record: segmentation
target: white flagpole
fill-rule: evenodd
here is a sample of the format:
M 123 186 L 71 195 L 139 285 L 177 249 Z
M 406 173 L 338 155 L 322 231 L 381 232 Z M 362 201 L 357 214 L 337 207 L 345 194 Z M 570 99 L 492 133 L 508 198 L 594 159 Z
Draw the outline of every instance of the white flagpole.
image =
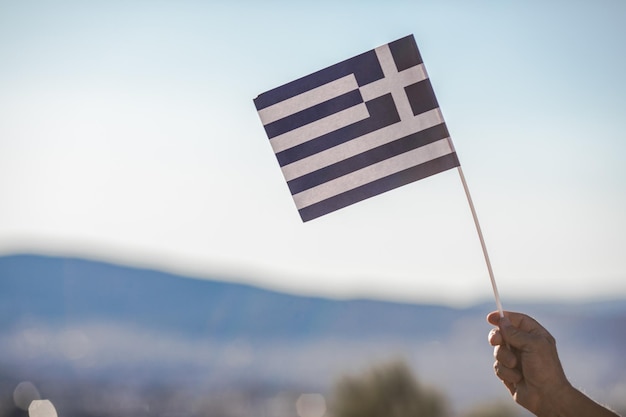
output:
M 502 306 L 493 271 L 482 232 L 471 196 L 461 167 L 459 164 L 458 170 L 464 189 L 471 211 L 473 218 L 479 237 L 483 253 L 488 270 L 493 290 L 498 311 L 501 317 L 504 317 L 503 309 Z

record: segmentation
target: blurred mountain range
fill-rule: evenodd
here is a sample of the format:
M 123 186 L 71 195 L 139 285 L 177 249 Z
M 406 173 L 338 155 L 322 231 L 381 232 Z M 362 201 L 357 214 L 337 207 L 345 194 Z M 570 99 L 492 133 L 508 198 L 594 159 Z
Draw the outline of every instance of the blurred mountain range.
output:
M 413 368 L 419 380 L 442 391 L 456 411 L 487 401 L 508 401 L 508 396 L 492 371 L 492 350 L 485 341 L 489 328 L 483 317 L 494 308 L 491 302 L 465 308 L 397 303 L 373 300 L 339 300 L 291 295 L 235 283 L 178 276 L 174 274 L 83 259 L 20 254 L 0 258 L 0 415 L 11 415 L 8 404 L 19 382 L 29 381 L 37 387 L 40 395 L 58 404 L 59 415 L 194 415 L 207 402 L 224 409 L 223 415 L 258 415 L 260 408 L 273 417 L 280 417 L 280 412 L 268 405 L 285 393 L 318 392 L 328 396 L 335 381 L 346 373 L 359 372 L 376 363 L 400 358 Z M 582 304 L 546 303 L 505 305 L 508 309 L 525 311 L 540 320 L 557 338 L 560 354 L 569 378 L 599 400 L 623 407 L 626 397 L 626 299 Z

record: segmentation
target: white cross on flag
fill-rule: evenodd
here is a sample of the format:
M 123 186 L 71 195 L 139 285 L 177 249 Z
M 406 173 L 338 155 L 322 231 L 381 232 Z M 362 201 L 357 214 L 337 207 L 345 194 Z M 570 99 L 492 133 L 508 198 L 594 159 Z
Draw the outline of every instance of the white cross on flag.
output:
M 308 221 L 373 196 L 458 166 L 459 162 L 413 35 L 409 35 L 261 94 L 254 101 L 256 107 L 302 220 Z

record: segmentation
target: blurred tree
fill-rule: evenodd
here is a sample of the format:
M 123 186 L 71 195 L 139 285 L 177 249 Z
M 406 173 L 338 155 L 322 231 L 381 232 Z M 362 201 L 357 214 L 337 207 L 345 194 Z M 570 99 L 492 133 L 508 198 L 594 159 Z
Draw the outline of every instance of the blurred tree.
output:
M 464 414 L 464 417 L 518 417 L 520 414 L 519 409 L 513 404 L 507 403 L 495 402 L 493 403 L 483 404 L 475 407 L 468 412 Z
M 447 405 L 445 399 L 437 392 L 419 384 L 406 363 L 398 360 L 390 363 L 377 366 L 361 375 L 353 376 L 345 376 L 340 379 L 334 388 L 330 409 L 333 417 L 445 417 L 447 413 Z

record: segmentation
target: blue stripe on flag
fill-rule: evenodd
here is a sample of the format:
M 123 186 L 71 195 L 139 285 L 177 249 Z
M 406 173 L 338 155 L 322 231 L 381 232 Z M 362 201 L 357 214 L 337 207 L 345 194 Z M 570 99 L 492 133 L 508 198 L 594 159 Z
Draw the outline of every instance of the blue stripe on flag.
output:
M 326 68 L 309 75 L 293 81 L 280 87 L 268 91 L 258 96 L 254 101 L 257 110 L 263 109 L 292 97 L 328 83 L 350 74 L 354 74 L 359 86 L 365 85 L 377 80 L 384 78 L 384 74 L 374 51 L 372 50 Z
M 271 123 L 264 126 L 267 134 L 270 139 L 277 136 L 333 114 L 346 109 L 363 102 L 363 99 L 359 90 L 354 90 L 319 104 L 313 106 Z
M 309 141 L 277 153 L 276 156 L 281 167 L 351 140 L 400 121 L 400 119 L 390 94 L 382 96 L 365 103 L 370 116 L 369 118 L 363 120 L 344 127 Z
M 456 154 L 454 153 L 436 159 L 375 181 L 322 201 L 318 203 L 299 209 L 300 218 L 305 222 L 385 192 L 436 174 L 460 165 Z
M 449 134 L 445 124 L 440 124 L 430 128 L 410 135 L 397 140 L 343 160 L 339 162 L 301 176 L 287 182 L 292 195 L 300 192 L 368 166 L 417 148 L 449 137 Z

